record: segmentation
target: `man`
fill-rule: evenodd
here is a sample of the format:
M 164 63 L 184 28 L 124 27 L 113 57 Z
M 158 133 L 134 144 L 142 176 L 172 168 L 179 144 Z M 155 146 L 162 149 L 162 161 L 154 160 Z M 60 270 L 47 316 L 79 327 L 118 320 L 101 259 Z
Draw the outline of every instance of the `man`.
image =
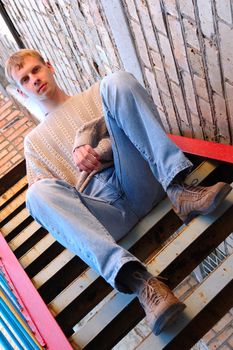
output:
M 184 309 L 185 305 L 176 298 L 166 285 L 150 274 L 142 263 L 135 257 L 116 243 L 121 238 L 143 217 L 147 214 L 163 196 L 165 191 L 172 202 L 175 211 L 186 224 L 196 215 L 209 213 L 224 199 L 231 189 L 229 185 L 221 182 L 211 187 L 190 187 L 182 183 L 182 179 L 192 165 L 184 155 L 167 137 L 161 125 L 157 110 L 146 91 L 131 74 L 124 72 L 111 74 L 84 92 L 71 97 L 59 88 L 54 79 L 54 69 L 50 63 L 45 61 L 38 52 L 24 49 L 17 52 L 10 57 L 6 64 L 6 74 L 9 80 L 16 84 L 20 92 L 38 103 L 46 118 L 25 138 L 25 153 L 28 179 L 30 187 L 27 193 L 27 205 L 32 216 L 53 235 L 59 242 L 79 256 L 102 276 L 115 288 L 122 292 L 136 294 L 144 308 L 149 325 L 156 335 Z

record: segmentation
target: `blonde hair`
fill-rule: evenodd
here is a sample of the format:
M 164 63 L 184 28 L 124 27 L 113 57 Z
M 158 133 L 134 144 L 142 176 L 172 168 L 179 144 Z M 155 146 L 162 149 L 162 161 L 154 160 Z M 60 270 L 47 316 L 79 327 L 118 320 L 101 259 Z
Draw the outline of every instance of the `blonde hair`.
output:
M 17 68 L 21 68 L 23 65 L 26 57 L 34 57 L 38 59 L 44 64 L 45 64 L 45 60 L 44 59 L 38 51 L 30 49 L 21 49 L 11 55 L 8 59 L 5 64 L 5 73 L 7 80 L 11 83 L 16 84 L 16 83 L 12 75 L 12 68 L 19 67 Z

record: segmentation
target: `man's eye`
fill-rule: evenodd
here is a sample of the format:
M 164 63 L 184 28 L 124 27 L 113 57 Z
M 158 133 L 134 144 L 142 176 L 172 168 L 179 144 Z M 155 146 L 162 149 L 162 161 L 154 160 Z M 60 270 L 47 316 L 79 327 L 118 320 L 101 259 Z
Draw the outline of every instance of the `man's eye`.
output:
M 21 82 L 24 83 L 26 83 L 28 81 L 28 77 L 24 77 Z
M 33 70 L 33 73 L 37 73 L 40 69 L 39 65 L 37 68 L 36 66 Z

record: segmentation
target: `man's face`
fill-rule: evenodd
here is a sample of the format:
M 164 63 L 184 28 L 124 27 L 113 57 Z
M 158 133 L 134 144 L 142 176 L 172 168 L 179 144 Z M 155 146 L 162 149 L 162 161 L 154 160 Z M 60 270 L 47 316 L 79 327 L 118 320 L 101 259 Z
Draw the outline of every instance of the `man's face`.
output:
M 50 98 L 57 89 L 57 85 L 54 78 L 54 70 L 52 66 L 48 63 L 43 63 L 37 58 L 29 56 L 26 56 L 23 61 L 22 65 L 18 66 L 12 68 L 12 76 L 20 90 L 27 96 L 36 100 L 42 101 Z

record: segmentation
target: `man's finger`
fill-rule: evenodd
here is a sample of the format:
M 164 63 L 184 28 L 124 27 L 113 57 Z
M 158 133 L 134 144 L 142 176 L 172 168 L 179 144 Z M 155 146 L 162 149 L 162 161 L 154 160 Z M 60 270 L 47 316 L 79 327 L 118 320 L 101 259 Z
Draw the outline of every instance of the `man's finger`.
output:
M 81 163 L 83 163 L 83 161 L 87 161 L 95 166 L 99 165 L 100 163 L 98 159 L 93 153 L 94 152 L 89 152 L 89 150 L 85 149 L 81 148 L 83 149 L 80 149 L 77 155 L 80 162 Z
M 98 169 L 99 163 L 94 163 L 96 164 L 91 163 L 88 159 L 84 159 L 80 162 L 79 167 L 83 167 L 82 168 L 84 167 L 88 169 L 90 171 Z
M 89 153 L 93 155 L 96 159 L 99 159 L 99 154 L 89 145 L 85 145 L 83 148 Z

